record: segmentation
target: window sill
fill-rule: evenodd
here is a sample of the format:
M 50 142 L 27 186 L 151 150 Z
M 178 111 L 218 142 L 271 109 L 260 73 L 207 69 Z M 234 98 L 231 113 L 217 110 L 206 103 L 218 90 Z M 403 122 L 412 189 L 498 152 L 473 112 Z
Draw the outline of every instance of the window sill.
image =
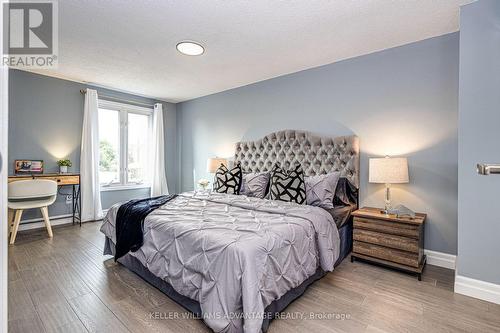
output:
M 133 190 L 140 189 L 151 188 L 151 184 L 132 184 L 128 185 L 121 185 L 101 186 L 100 188 L 100 192 L 117 191 Z

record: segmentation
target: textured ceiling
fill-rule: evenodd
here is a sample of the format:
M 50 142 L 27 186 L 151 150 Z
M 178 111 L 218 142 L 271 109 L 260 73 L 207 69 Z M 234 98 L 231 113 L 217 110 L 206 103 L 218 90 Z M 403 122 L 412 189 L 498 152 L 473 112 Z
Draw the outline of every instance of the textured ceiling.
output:
M 297 71 L 456 31 L 459 27 L 459 6 L 472 1 L 465 0 L 253 0 L 106 0 L 59 0 L 59 68 L 37 73 L 90 83 L 174 102 L 183 101 Z M 199 57 L 183 56 L 176 51 L 176 43 L 183 39 L 197 40 L 205 46 L 206 53 Z

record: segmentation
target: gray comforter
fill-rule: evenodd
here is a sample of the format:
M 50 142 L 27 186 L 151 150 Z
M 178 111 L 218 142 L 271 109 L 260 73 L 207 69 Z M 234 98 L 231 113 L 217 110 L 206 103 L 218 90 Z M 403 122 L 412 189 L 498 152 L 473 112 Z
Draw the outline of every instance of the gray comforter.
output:
M 339 235 L 332 216 L 321 208 L 277 201 L 214 193 L 187 192 L 182 194 L 148 215 L 144 222 L 144 244 L 139 251 L 130 254 L 135 257 L 156 276 L 166 281 L 179 293 L 199 302 L 205 323 L 216 332 L 260 332 L 265 308 L 274 300 L 279 298 L 314 274 L 319 265 L 324 271 L 332 271 L 339 254 Z M 100 230 L 115 244 L 115 218 L 119 205 L 115 205 L 108 211 Z

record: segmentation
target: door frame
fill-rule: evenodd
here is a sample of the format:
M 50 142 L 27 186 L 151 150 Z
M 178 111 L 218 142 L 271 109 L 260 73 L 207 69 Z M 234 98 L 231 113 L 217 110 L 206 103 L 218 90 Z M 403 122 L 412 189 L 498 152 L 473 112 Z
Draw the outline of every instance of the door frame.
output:
M 8 223 L 6 223 L 7 217 L 7 181 L 8 167 L 7 163 L 8 157 L 8 68 L 0 63 L 0 333 L 7 333 L 8 327 L 8 313 L 7 309 L 8 303 L 8 250 L 7 239 Z M 3 8 L 0 16 L 0 50 L 3 50 Z

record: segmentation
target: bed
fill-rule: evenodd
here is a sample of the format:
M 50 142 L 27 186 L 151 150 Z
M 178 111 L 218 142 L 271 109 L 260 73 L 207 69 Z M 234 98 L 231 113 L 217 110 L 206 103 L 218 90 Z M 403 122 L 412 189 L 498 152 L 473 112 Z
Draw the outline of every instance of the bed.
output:
M 330 138 L 320 137 L 304 131 L 287 130 L 272 133 L 259 140 L 236 143 L 234 162 L 240 163 L 244 172 L 268 172 L 277 161 L 286 167 L 300 162 L 307 177 L 337 171 L 341 173 L 342 184 L 351 190 L 349 202 L 328 211 L 322 208 L 279 201 L 201 191 L 182 193 L 148 215 L 144 221 L 144 243 L 138 251 L 128 253 L 117 261 L 162 291 L 185 308 L 198 316 L 215 332 L 265 332 L 274 316 L 302 294 L 310 284 L 335 268 L 348 254 L 352 247 L 352 220 L 349 213 L 357 207 L 357 189 L 359 185 L 359 146 L 357 136 L 347 136 Z M 115 224 L 119 205 L 115 205 L 108 212 L 100 229 L 105 235 L 105 254 L 114 254 L 116 241 Z

